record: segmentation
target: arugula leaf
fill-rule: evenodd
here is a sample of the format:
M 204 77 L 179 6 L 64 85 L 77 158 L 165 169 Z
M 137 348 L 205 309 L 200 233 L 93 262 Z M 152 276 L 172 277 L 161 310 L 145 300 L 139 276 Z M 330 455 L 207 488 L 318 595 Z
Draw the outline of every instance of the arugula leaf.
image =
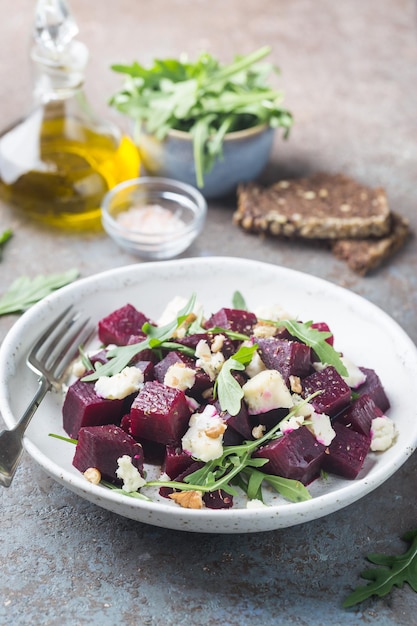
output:
M 171 338 L 175 330 L 183 323 L 187 316 L 193 309 L 197 295 L 193 294 L 185 305 L 178 313 L 178 317 L 170 323 L 159 327 L 146 323 L 141 327 L 147 336 L 146 340 L 133 344 L 114 348 L 108 351 L 107 355 L 109 359 L 107 363 L 100 365 L 96 371 L 87 375 L 82 378 L 83 381 L 95 381 L 101 376 L 111 376 L 122 371 L 136 355 L 144 349 L 160 347 L 167 340 Z
M 127 491 L 121 488 L 116 486 L 112 483 L 101 479 L 100 484 L 108 488 L 117 493 L 134 498 L 150 502 L 152 499 L 138 491 Z
M 64 273 L 45 275 L 39 275 L 35 277 L 22 276 L 14 281 L 8 290 L 0 299 L 0 315 L 23 312 L 35 303 L 39 301 L 49 294 L 75 280 L 78 276 L 79 272 L 75 268 Z
M 308 500 L 312 498 L 306 487 L 299 481 L 282 477 L 272 475 L 268 474 L 264 474 L 264 481 L 268 482 L 274 489 L 284 497 L 292 502 L 300 502 Z
M 301 323 L 294 320 L 280 320 L 276 325 L 283 325 L 292 335 L 296 337 L 308 346 L 312 348 L 322 363 L 329 365 L 333 365 L 341 376 L 347 376 L 348 372 L 345 366 L 341 360 L 340 355 L 325 339 L 331 337 L 332 333 L 318 330 L 312 327 L 312 322 Z
M 243 296 L 240 291 L 236 290 L 233 295 L 232 300 L 233 308 L 240 310 L 244 310 L 247 311 L 248 309 L 247 305 Z
M 76 445 L 78 442 L 78 440 L 76 439 L 71 438 L 59 435 L 55 433 L 49 433 L 49 435 L 48 436 Z
M 210 328 L 205 331 L 209 334 L 224 334 L 229 338 L 233 340 L 248 341 L 250 340 L 250 336 L 242 333 L 221 327 L 216 326 Z
M 291 502 L 301 502 L 312 498 L 306 487 L 299 481 L 273 475 L 267 474 L 251 467 L 248 469 L 243 470 L 243 474 L 248 476 L 248 480 L 246 492 L 249 499 L 258 499 L 262 500 L 262 484 L 264 481 L 268 483 L 281 495 Z M 261 461 L 267 462 L 267 459 L 252 459 L 252 461 Z
M 247 484 L 243 483 L 241 486 L 242 490 L 246 492 L 249 500 L 257 499 L 263 501 L 262 489 L 262 485 L 264 478 L 264 473 L 259 471 L 253 470 L 249 472 L 243 470 L 242 474 L 248 478 Z
M 194 63 L 181 59 L 154 59 L 152 67 L 146 68 L 135 61 L 130 65 L 114 64 L 111 69 L 125 76 L 125 81 L 121 89 L 110 98 L 109 104 L 134 120 L 139 142 L 141 129 L 156 136 L 158 140 L 163 140 L 171 129 L 189 132 L 192 136 L 197 186 L 204 187 L 204 175 L 210 171 L 216 160 L 223 157 L 223 141 L 226 133 L 246 129 L 265 123 L 273 128 L 282 128 L 286 138 L 293 123 L 292 113 L 282 107 L 283 93 L 267 86 L 267 77 L 272 72 L 279 73 L 279 69 L 272 64 L 260 63 L 271 51 L 271 47 L 265 46 L 249 54 L 237 56 L 231 64 L 222 64 L 207 52 L 201 54 Z
M 237 352 L 231 357 L 225 361 L 216 379 L 214 387 L 214 395 L 218 397 L 222 411 L 226 411 L 232 415 L 237 415 L 241 407 L 241 402 L 244 394 L 241 386 L 232 374 L 232 371 L 243 371 L 250 362 L 257 348 L 257 344 L 250 346 L 241 346 Z
M 385 596 L 391 591 L 394 586 L 401 588 L 404 583 L 408 583 L 413 590 L 417 592 L 417 529 L 405 533 L 403 540 L 411 544 L 405 554 L 392 556 L 383 554 L 374 553 L 367 556 L 368 561 L 383 567 L 367 569 L 361 573 L 361 578 L 372 581 L 366 585 L 358 587 L 347 597 L 343 603 L 343 607 L 346 608 L 353 606 L 375 595 L 381 597 Z
M 233 358 L 229 358 L 223 365 L 215 382 L 214 395 L 217 395 L 220 403 L 221 409 L 228 412 L 231 415 L 237 415 L 241 407 L 241 402 L 244 394 L 241 386 L 233 376 L 231 371 L 244 370 L 246 366 Z

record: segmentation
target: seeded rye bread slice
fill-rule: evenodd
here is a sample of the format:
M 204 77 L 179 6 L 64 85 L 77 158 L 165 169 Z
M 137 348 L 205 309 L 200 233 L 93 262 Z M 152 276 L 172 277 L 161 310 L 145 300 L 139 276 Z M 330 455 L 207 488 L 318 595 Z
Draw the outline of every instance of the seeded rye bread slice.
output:
M 387 259 L 400 249 L 410 235 L 409 223 L 407 219 L 393 212 L 391 213 L 391 228 L 388 234 L 379 238 L 357 239 L 341 239 L 332 242 L 331 248 L 334 255 L 338 258 L 345 261 L 351 269 L 362 276 L 381 265 Z
M 334 174 L 319 173 L 310 177 L 291 180 L 282 180 L 268 187 L 262 187 L 254 183 L 241 184 L 237 191 L 237 209 L 233 216 L 233 222 L 247 231 L 286 237 L 297 237 L 309 239 L 328 239 L 379 237 L 386 235 L 390 229 L 390 212 L 385 192 L 382 188 L 371 189 L 342 174 Z

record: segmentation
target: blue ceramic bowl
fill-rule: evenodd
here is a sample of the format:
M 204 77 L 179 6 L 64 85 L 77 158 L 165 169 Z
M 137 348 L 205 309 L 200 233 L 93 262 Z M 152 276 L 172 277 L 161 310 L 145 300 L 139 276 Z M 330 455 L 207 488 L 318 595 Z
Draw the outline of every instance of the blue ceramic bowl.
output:
M 223 146 L 223 158 L 216 161 L 211 171 L 204 176 L 204 187 L 198 190 L 208 199 L 224 196 L 234 191 L 239 183 L 254 180 L 263 170 L 270 156 L 274 135 L 274 129 L 267 125 L 261 125 L 244 130 L 226 134 Z M 155 176 L 168 177 L 191 185 L 196 186 L 196 179 L 191 134 L 182 131 L 172 130 L 162 142 L 141 129 L 135 135 L 135 141 L 139 149 L 142 165 L 148 175 Z

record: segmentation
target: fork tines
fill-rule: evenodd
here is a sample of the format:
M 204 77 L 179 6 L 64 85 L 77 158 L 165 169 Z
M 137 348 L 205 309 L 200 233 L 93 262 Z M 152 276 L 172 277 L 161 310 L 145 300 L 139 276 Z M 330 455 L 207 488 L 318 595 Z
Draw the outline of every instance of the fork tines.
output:
M 33 356 L 30 360 L 33 365 L 39 365 L 39 361 L 42 361 L 45 368 L 50 371 L 55 379 L 59 379 L 65 371 L 72 360 L 77 356 L 80 346 L 87 342 L 94 332 L 92 327 L 89 324 L 91 318 L 82 318 L 79 312 L 74 311 L 71 305 L 58 316 L 42 335 L 35 345 L 31 353 Z

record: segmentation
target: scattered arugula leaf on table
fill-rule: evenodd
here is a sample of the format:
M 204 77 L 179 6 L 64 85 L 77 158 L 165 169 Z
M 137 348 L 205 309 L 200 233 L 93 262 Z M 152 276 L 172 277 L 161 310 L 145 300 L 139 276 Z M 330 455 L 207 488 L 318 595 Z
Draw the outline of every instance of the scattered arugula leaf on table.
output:
M 372 553 L 367 556 L 367 560 L 380 567 L 367 569 L 361 573 L 361 577 L 372 582 L 365 585 L 357 587 L 343 602 L 343 607 L 346 608 L 356 605 L 373 596 L 377 596 L 382 597 L 388 594 L 394 586 L 401 588 L 404 583 L 408 583 L 413 590 L 417 592 L 417 529 L 405 533 L 403 540 L 410 544 L 408 549 L 405 553 L 398 555 L 388 555 L 377 553 Z
M 11 238 L 13 233 L 11 229 L 7 229 L 0 234 L 0 261 L 1 259 L 4 244 Z
M 46 275 L 40 275 L 33 277 L 23 276 L 16 279 L 0 299 L 0 315 L 23 312 L 31 306 L 45 297 L 54 291 L 72 282 L 78 277 L 79 273 L 75 268 L 63 273 L 57 273 Z
M 226 133 L 246 129 L 262 124 L 284 129 L 284 137 L 287 137 L 293 122 L 292 114 L 282 106 L 283 93 L 268 86 L 266 80 L 271 71 L 279 73 L 279 69 L 271 63 L 258 64 L 271 52 L 271 47 L 265 46 L 249 54 L 237 56 L 232 63 L 223 65 L 207 52 L 202 53 L 194 63 L 181 59 L 155 59 L 149 70 L 135 61 L 132 65 L 114 64 L 110 69 L 127 76 L 123 87 L 110 98 L 110 105 L 132 118 L 139 130 L 143 125 L 147 133 L 154 134 L 157 139 L 163 140 L 171 129 L 188 132 L 192 135 L 197 187 L 204 187 L 204 175 L 209 172 L 216 160 L 222 158 L 223 141 Z

